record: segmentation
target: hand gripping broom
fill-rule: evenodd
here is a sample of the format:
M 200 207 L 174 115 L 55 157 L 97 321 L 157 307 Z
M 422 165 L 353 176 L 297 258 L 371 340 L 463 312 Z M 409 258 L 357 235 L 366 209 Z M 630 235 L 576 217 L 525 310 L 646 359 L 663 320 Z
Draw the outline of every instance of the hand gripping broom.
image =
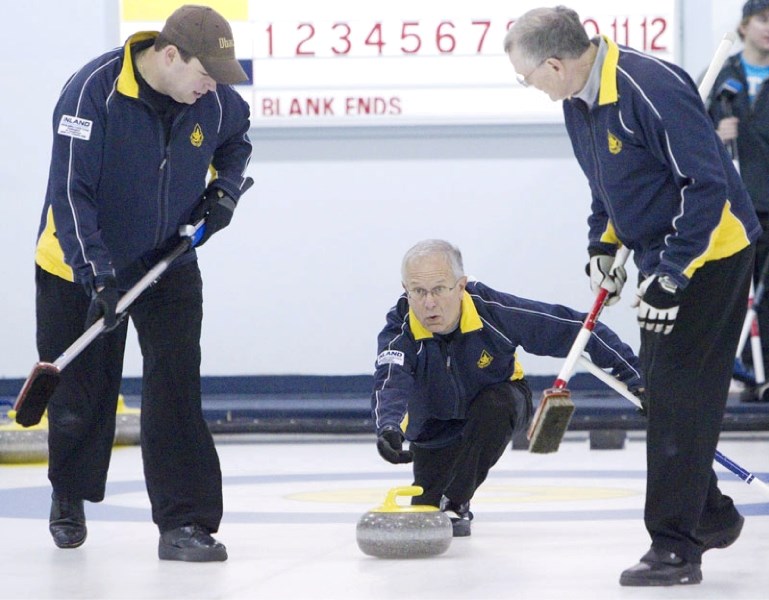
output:
M 606 290 L 600 289 L 592 309 L 588 315 L 580 332 L 553 387 L 544 391 L 542 399 L 533 419 L 528 434 L 531 452 L 546 453 L 557 451 L 575 408 L 565 384 L 571 375 L 589 339 L 598 316 L 608 295 Z M 703 103 L 709 95 L 716 78 L 737 36 L 730 30 L 723 37 L 708 67 L 698 88 L 699 95 Z M 626 261 L 629 251 L 622 247 L 618 252 L 612 269 Z
M 552 387 L 544 390 L 540 403 L 535 413 L 528 431 L 529 451 L 533 453 L 551 453 L 557 451 L 571 419 L 575 406 L 566 387 L 579 359 L 587 344 L 609 293 L 603 286 L 597 294 L 591 310 L 586 317 L 578 334 Z M 627 261 L 630 251 L 625 246 L 618 250 L 610 272 L 613 272 Z

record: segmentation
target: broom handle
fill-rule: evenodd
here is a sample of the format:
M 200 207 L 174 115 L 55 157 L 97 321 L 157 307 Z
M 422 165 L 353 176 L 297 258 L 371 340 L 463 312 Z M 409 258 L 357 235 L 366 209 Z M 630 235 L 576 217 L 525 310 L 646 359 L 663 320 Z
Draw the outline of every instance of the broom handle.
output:
M 630 401 L 639 408 L 643 408 L 640 400 L 630 391 L 625 383 L 617 379 L 597 366 L 585 356 L 580 356 L 578 362 L 592 374 Z M 769 497 L 769 486 L 750 472 L 740 466 L 716 450 L 715 455 L 715 460 L 743 480 L 746 484 L 756 486 Z
M 736 33 L 732 31 L 728 31 L 722 39 L 705 73 L 698 89 L 702 102 L 706 101 L 710 93 L 723 64 L 727 58 L 732 47 L 737 37 Z
M 751 337 L 751 351 L 753 358 L 756 383 L 760 385 L 765 383 L 765 373 L 763 367 L 763 352 L 761 348 L 760 330 L 757 322 L 758 310 L 763 301 L 766 289 L 766 280 L 769 273 L 769 255 L 767 255 L 762 266 L 756 287 L 751 281 L 751 291 L 748 303 L 748 308 L 741 332 L 736 354 L 736 358 L 740 358 L 748 338 Z
M 587 345 L 599 315 L 602 310 L 609 293 L 605 288 L 601 287 L 597 293 L 596 298 L 590 311 L 585 319 L 581 328 L 569 352 L 553 386 L 555 389 L 564 389 L 569 379 L 575 370 L 577 362 Z M 610 270 L 610 274 L 617 268 L 623 266 L 629 257 L 630 251 L 626 246 L 621 246 L 616 254 L 614 262 Z
M 173 261 L 189 249 L 193 243 L 193 237 L 203 224 L 202 220 L 197 225 L 182 227 L 179 234 L 184 238 L 177 247 L 162 259 L 151 269 L 131 288 L 121 297 L 116 306 L 116 315 L 122 314 L 139 295 L 157 280 Z M 101 334 L 104 329 L 104 318 L 100 317 L 52 363 L 60 371 L 79 355 L 87 346 Z

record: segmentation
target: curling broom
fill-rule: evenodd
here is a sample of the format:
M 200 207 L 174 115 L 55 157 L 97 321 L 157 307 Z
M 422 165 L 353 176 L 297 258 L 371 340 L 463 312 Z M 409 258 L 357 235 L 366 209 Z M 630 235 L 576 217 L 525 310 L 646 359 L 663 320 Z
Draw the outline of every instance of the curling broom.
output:
M 47 408 L 49 400 L 57 388 L 61 371 L 104 331 L 104 318 L 102 317 L 95 322 L 78 338 L 52 363 L 41 361 L 36 363 L 15 400 L 14 406 L 16 422 L 25 427 L 33 426 L 40 422 Z M 120 298 L 115 311 L 119 320 L 133 301 L 145 290 L 153 284 L 175 259 L 192 247 L 202 236 L 204 225 L 202 221 L 195 225 L 182 226 L 179 232 L 182 239 L 175 249 L 163 258 Z
M 529 451 L 533 453 L 549 453 L 556 452 L 567 429 L 575 409 L 567 383 L 574 371 L 578 359 L 586 347 L 609 292 L 602 287 L 597 294 L 591 310 L 586 317 L 580 330 L 552 387 L 544 390 L 542 397 L 527 434 L 529 441 Z M 610 272 L 624 265 L 629 255 L 629 248 L 621 247 L 617 253 Z

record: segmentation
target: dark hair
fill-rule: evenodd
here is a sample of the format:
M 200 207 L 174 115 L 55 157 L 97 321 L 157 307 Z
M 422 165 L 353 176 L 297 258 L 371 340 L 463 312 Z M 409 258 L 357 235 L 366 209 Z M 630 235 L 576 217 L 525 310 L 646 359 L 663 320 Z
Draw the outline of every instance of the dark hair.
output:
M 179 52 L 180 57 L 184 63 L 188 63 L 194 56 L 188 52 L 184 49 L 170 41 L 161 33 L 155 39 L 153 47 L 155 51 L 160 51 L 170 45 L 176 47 Z

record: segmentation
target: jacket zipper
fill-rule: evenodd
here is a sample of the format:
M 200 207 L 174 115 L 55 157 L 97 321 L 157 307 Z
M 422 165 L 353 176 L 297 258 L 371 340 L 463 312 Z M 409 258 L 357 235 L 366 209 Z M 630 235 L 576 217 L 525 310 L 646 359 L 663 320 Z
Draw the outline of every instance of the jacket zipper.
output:
M 453 371 L 452 370 L 450 349 L 448 344 L 446 344 L 446 352 L 447 356 L 446 361 L 446 367 L 449 379 L 452 385 L 455 395 L 454 401 L 453 414 L 457 415 L 458 414 L 461 396 L 461 390 Z

